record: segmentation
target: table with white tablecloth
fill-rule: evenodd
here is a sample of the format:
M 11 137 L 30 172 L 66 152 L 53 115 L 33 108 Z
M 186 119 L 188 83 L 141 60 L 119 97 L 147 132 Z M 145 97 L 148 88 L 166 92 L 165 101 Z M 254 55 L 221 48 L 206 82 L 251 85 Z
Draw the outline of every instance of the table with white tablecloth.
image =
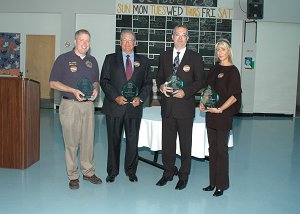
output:
M 140 128 L 139 137 L 138 147 L 145 147 L 150 148 L 151 151 L 160 151 L 162 148 L 162 128 L 161 115 L 160 110 L 162 109 L 158 106 L 154 106 L 152 107 L 148 107 L 144 108 L 143 115 Z M 207 133 L 205 123 L 205 113 L 201 112 L 196 108 L 196 114 L 193 126 L 192 147 L 192 156 L 198 158 L 204 158 L 209 156 L 208 148 L 208 144 Z M 231 130 L 227 147 L 233 147 L 233 134 Z M 180 151 L 178 135 L 177 138 L 176 154 L 180 155 Z

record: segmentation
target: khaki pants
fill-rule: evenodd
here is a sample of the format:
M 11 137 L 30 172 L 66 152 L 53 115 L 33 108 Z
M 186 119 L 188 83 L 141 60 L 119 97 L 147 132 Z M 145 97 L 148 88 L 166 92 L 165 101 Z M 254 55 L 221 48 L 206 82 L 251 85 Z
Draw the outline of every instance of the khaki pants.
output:
M 70 180 L 79 179 L 78 166 L 77 160 L 78 148 L 80 151 L 80 165 L 83 175 L 87 176 L 91 176 L 95 174 L 95 168 L 93 160 L 94 129 L 95 127 L 94 110 L 94 106 L 93 102 L 79 102 L 72 100 L 61 99 L 61 104 L 59 110 L 60 120 L 62 127 L 63 134 L 65 147 L 65 157 L 66 161 L 67 175 Z

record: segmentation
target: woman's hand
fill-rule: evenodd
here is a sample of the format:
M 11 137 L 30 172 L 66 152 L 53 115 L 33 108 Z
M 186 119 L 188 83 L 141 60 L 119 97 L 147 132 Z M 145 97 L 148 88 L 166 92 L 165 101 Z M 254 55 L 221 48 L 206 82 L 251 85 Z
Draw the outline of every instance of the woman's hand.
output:
M 214 113 L 218 113 L 216 114 L 222 113 L 222 110 L 221 112 L 219 108 L 207 108 L 207 112 Z
M 206 110 L 204 105 L 201 103 L 199 105 L 199 110 L 202 112 L 206 112 L 208 110 Z

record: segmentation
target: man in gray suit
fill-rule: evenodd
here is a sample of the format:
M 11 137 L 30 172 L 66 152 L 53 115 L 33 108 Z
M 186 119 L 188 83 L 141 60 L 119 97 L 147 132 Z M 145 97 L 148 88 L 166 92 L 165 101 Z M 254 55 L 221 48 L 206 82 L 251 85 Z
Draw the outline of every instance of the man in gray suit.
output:
M 136 40 L 134 32 L 127 30 L 121 32 L 120 41 L 121 50 L 123 51 L 107 55 L 102 68 L 100 80 L 100 84 L 105 94 L 104 103 L 101 111 L 106 115 L 108 142 L 108 147 L 107 170 L 108 175 L 106 179 L 107 182 L 114 182 L 115 178 L 119 173 L 120 155 L 120 148 L 122 137 L 122 131 L 124 126 L 126 138 L 126 142 L 125 165 L 124 163 L 125 172 L 131 182 L 137 182 L 138 180 L 136 174 L 138 162 L 138 144 L 139 132 L 143 108 L 143 101 L 145 101 L 150 94 L 152 87 L 152 80 L 149 61 L 146 57 L 134 53 L 134 48 L 136 45 Z M 126 92 L 132 93 L 129 91 L 137 91 L 137 95 L 131 99 L 125 96 Z M 126 83 L 129 83 L 129 87 L 134 87 L 132 89 L 122 89 Z
M 205 86 L 205 81 L 202 56 L 195 52 L 186 48 L 186 45 L 189 38 L 188 33 L 188 29 L 182 25 L 178 25 L 173 29 L 172 39 L 174 42 L 174 48 L 166 51 L 161 54 L 159 60 L 159 67 L 156 81 L 157 85 L 162 93 L 161 96 L 162 133 L 162 160 L 165 169 L 162 178 L 155 184 L 159 186 L 164 186 L 167 182 L 172 180 L 174 175 L 179 175 L 179 180 L 175 188 L 176 189 L 180 190 L 185 188 L 187 184 L 191 166 L 191 156 L 192 134 L 193 120 L 195 116 L 195 93 Z M 168 79 L 174 72 L 183 82 L 182 88 L 175 90 L 167 84 Z M 181 159 L 181 166 L 178 173 L 176 165 L 175 167 L 176 153 L 176 144 L 177 132 L 178 134 L 180 143 Z

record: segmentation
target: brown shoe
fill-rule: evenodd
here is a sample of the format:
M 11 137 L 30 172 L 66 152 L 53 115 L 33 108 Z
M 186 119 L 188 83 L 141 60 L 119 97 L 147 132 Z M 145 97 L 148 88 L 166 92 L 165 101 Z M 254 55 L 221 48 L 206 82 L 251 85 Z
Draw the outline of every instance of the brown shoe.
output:
M 72 189 L 79 189 L 79 180 L 77 179 L 73 180 L 70 180 L 69 184 L 69 188 Z
M 83 179 L 86 180 L 87 180 L 94 184 L 101 184 L 102 182 L 103 181 L 99 178 L 94 174 L 94 175 L 90 177 L 83 175 Z

